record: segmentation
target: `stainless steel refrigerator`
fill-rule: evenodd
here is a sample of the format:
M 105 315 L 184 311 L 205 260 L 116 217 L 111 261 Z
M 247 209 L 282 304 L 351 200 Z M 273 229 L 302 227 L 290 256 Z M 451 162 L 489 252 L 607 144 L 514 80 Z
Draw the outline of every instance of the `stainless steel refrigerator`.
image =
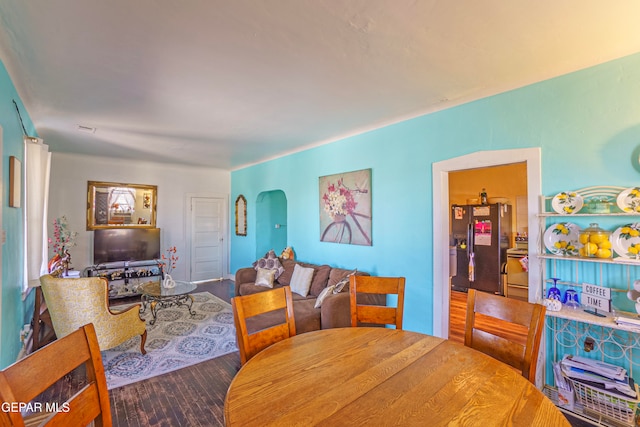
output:
M 503 281 L 503 275 L 506 271 L 506 251 L 510 245 L 512 210 L 511 206 L 506 204 L 491 204 L 489 205 L 452 205 L 451 210 L 451 253 L 452 259 L 451 286 L 453 290 L 466 292 L 471 288 L 504 296 Z

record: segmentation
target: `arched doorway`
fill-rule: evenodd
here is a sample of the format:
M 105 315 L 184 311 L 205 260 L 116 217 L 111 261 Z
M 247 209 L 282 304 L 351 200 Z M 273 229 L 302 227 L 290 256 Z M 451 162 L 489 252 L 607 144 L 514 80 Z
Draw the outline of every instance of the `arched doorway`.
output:
M 272 249 L 279 255 L 282 250 L 287 246 L 287 201 L 285 193 L 281 190 L 273 190 L 258 194 L 256 201 L 256 258 L 260 258 L 267 252 Z

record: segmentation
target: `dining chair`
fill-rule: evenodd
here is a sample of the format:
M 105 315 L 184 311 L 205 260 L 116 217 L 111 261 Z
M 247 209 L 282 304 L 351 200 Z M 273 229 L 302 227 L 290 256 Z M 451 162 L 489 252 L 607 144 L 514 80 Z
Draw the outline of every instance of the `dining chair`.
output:
M 395 325 L 395 329 L 402 329 L 405 281 L 405 277 L 387 277 L 365 276 L 352 275 L 350 278 L 350 296 L 351 326 L 355 327 L 362 323 L 369 324 Z M 364 300 L 365 294 L 390 295 L 397 295 L 397 302 L 395 307 L 374 304 Z
M 464 344 L 513 367 L 531 382 L 535 384 L 535 377 L 541 340 L 544 328 L 545 307 L 540 304 L 534 304 L 470 289 L 468 293 Z
M 282 340 L 296 335 L 296 331 L 291 290 L 288 285 L 280 288 L 232 298 L 232 305 L 238 345 L 241 361 L 242 366 L 256 354 L 272 344 Z M 256 330 L 252 329 L 250 325 L 251 319 L 262 315 L 273 316 L 271 326 Z
M 0 399 L 3 409 L 0 413 L 0 426 L 50 425 L 85 426 L 93 422 L 95 426 L 112 426 L 112 418 L 104 368 L 94 326 L 88 324 L 40 349 L 0 371 Z M 60 380 L 67 382 L 73 370 L 73 377 L 82 375 L 85 381 L 78 381 L 79 390 L 68 399 L 63 401 L 40 401 L 36 398 Z M 25 413 L 21 412 L 19 405 L 27 405 Z M 84 365 L 84 369 L 76 369 Z
M 140 303 L 120 311 L 110 309 L 108 302 L 108 285 L 105 279 L 98 277 L 68 278 L 58 278 L 51 275 L 45 275 L 40 278 L 41 287 L 49 312 L 55 333 L 58 338 L 64 337 L 87 323 L 93 322 L 101 351 L 112 348 L 130 339 L 139 335 L 141 339 L 140 349 L 142 354 L 146 354 L 144 347 L 147 335 L 145 320 L 141 320 L 139 312 Z

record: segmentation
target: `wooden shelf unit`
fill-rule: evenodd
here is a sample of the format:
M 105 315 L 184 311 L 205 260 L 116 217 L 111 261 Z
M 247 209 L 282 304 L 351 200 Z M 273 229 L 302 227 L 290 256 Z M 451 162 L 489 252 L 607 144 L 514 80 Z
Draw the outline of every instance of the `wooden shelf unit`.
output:
M 151 280 L 160 280 L 162 273 L 157 260 L 143 260 L 141 261 L 129 261 L 113 262 L 91 266 L 87 270 L 87 275 L 105 278 L 108 282 L 108 291 L 109 299 L 122 298 L 138 295 L 137 287 Z

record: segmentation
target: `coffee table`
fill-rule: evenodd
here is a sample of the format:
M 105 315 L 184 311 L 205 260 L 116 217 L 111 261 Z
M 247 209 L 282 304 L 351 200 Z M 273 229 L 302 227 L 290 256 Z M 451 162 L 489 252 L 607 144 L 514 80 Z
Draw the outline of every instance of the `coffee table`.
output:
M 137 291 L 141 294 L 142 306 L 139 313 L 143 313 L 149 304 L 151 312 L 153 318 L 148 322 L 152 325 L 156 323 L 157 317 L 157 312 L 162 309 L 173 306 L 186 306 L 191 316 L 197 314 L 192 308 L 194 298 L 190 293 L 196 289 L 197 285 L 191 282 L 179 281 L 175 281 L 176 286 L 172 288 L 165 288 L 161 286 L 160 282 L 150 282 L 140 286 Z

